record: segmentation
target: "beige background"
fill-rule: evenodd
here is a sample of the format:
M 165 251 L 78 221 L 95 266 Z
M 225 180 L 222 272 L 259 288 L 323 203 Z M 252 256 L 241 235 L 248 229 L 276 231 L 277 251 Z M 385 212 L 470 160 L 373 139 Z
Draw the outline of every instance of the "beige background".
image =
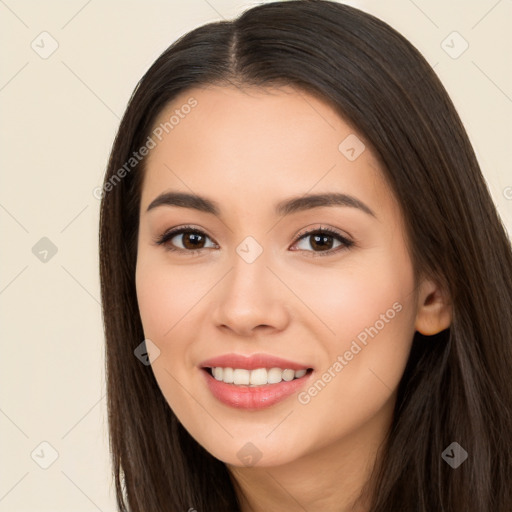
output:
M 109 151 L 122 112 L 137 81 L 161 52 L 180 35 L 206 22 L 233 17 L 256 2 L 230 0 L 126 1 L 45 1 L 0 0 L 1 67 L 0 74 L 0 105 L 2 109 L 0 215 L 4 243 L 0 271 L 0 303 L 2 334 L 0 409 L 1 446 L 0 511 L 114 511 L 106 434 L 104 359 L 98 272 L 97 239 L 99 201 L 93 195 L 93 189 L 101 184 Z M 384 19 L 411 40 L 432 64 L 451 95 L 472 140 L 496 204 L 511 234 L 512 230 L 512 190 L 511 153 L 512 73 L 510 64 L 512 0 L 389 0 L 363 0 L 348 2 Z M 451 32 L 457 31 L 470 47 L 454 60 L 442 46 L 448 44 L 452 53 L 461 51 L 464 41 Z M 44 236 L 58 249 L 44 258 Z M 52 455 L 59 455 L 47 469 L 40 467 L 52 463 Z M 48 57 L 53 44 L 59 47 Z

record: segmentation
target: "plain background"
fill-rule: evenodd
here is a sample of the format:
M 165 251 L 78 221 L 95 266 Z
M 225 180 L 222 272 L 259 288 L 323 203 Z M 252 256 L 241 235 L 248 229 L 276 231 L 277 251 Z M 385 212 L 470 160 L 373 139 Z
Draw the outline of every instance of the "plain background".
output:
M 0 0 L 1 67 L 0 71 L 1 145 L 0 223 L 4 239 L 0 272 L 0 299 L 2 334 L 0 409 L 1 446 L 0 511 L 115 511 L 110 473 L 105 402 L 104 355 L 97 254 L 99 202 L 93 195 L 94 188 L 101 185 L 111 144 L 128 99 L 138 80 L 159 54 L 179 36 L 204 23 L 234 17 L 247 8 L 262 2 L 236 0 L 122 1 L 77 0 L 45 1 Z M 512 234 L 512 190 L 511 153 L 512 73 L 509 56 L 512 28 L 512 0 L 363 0 L 346 2 L 378 16 L 402 33 L 420 50 L 438 74 L 452 98 L 467 129 L 496 204 L 508 230 Z M 52 44 L 59 48 L 45 59 L 40 55 L 52 49 Z M 465 45 L 467 50 L 455 59 Z

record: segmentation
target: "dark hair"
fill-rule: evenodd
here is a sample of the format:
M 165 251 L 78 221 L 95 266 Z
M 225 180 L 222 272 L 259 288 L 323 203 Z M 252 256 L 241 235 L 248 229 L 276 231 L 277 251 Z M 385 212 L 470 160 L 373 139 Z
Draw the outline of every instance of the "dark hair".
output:
M 207 512 L 239 510 L 235 485 L 224 463 L 210 455 L 184 429 L 163 397 L 150 366 L 142 365 L 133 352 L 144 338 L 135 289 L 139 207 L 144 160 L 114 183 L 113 176 L 147 140 L 157 116 L 172 99 L 189 88 L 206 84 L 267 87 L 288 85 L 323 98 L 369 142 L 402 209 L 414 269 L 441 282 L 451 298 L 454 316 L 450 328 L 428 338 L 416 332 L 410 357 L 399 387 L 393 423 L 372 478 L 372 512 L 461 512 L 510 512 L 512 505 L 512 255 L 510 243 L 487 188 L 466 132 L 446 91 L 426 60 L 406 39 L 381 20 L 349 6 L 322 0 L 274 2 L 249 9 L 234 20 L 210 23 L 191 31 L 172 44 L 145 73 L 132 95 L 115 138 L 105 178 L 100 221 L 100 275 L 105 334 L 109 430 L 117 500 L 120 511 L 185 511 L 191 507 Z M 445 463 L 440 454 L 455 440 L 470 454 L 468 460 L 455 470 Z

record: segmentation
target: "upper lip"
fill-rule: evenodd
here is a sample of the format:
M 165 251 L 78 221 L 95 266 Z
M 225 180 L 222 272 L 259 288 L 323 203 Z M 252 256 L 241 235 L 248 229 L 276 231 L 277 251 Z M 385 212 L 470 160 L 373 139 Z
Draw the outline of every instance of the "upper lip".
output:
M 211 358 L 201 362 L 199 366 L 203 368 L 221 367 L 226 368 L 234 368 L 251 370 L 259 368 L 276 368 L 298 370 L 312 368 L 308 365 L 266 354 L 254 354 L 247 356 L 232 353 L 226 354 Z

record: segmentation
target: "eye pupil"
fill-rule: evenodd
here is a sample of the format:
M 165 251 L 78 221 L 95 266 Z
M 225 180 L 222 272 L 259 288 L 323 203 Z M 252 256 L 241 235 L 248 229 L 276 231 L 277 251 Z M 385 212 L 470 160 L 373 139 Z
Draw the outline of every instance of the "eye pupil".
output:
M 201 234 L 190 232 L 186 232 L 188 233 L 183 234 L 183 243 L 184 247 L 191 249 L 203 248 L 200 246 L 202 241 L 203 245 L 204 243 L 204 238 Z M 190 247 L 187 246 L 188 243 L 192 243 Z
M 314 234 L 316 235 L 312 235 L 312 237 L 314 241 L 311 245 L 313 248 L 328 249 L 332 248 L 333 243 L 332 240 L 332 236 L 328 235 L 318 234 Z M 325 243 L 325 239 L 330 239 L 330 244 L 329 242 Z

